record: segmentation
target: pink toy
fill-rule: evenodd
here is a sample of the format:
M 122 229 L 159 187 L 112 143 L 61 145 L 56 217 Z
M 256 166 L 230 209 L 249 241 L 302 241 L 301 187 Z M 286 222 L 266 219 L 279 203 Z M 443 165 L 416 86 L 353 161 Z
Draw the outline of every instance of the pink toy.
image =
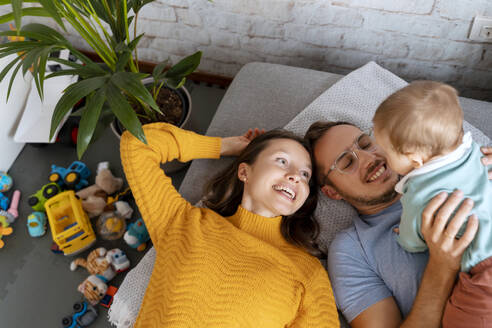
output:
M 10 224 L 14 222 L 18 216 L 18 206 L 20 198 L 21 193 L 19 190 L 15 190 L 12 197 L 12 201 L 11 202 L 10 207 L 7 211 L 1 210 L 0 211 L 0 216 L 4 216 Z

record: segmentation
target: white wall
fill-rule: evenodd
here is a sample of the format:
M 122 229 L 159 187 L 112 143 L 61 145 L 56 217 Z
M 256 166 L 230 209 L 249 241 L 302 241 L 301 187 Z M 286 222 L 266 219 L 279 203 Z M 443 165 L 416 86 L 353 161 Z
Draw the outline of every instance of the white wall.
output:
M 197 50 L 203 50 L 203 58 L 199 69 L 203 71 L 233 77 L 244 64 L 253 61 L 260 61 L 284 64 L 339 73 L 346 73 L 372 60 L 408 80 L 421 79 L 433 79 L 449 83 L 462 91 L 462 95 L 480 99 L 492 100 L 492 43 L 479 43 L 468 40 L 468 35 L 474 15 L 492 16 L 492 0 L 253 0 L 159 0 L 144 7 L 139 16 L 138 31 L 147 33 L 140 45 L 139 58 L 155 62 L 170 58 L 174 61 Z M 84 45 L 80 39 L 71 37 L 80 46 Z

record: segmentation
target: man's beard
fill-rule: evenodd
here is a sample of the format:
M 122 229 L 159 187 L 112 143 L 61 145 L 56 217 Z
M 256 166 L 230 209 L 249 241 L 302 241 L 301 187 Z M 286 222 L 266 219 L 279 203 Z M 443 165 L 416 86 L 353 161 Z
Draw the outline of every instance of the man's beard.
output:
M 396 182 L 392 185 L 391 185 L 389 189 L 382 194 L 374 197 L 370 197 L 358 196 L 350 195 L 340 190 L 332 185 L 338 193 L 346 201 L 351 204 L 355 204 L 368 206 L 372 206 L 382 204 L 389 203 L 395 199 L 399 194 L 395 191 L 395 187 L 396 183 L 400 180 L 401 176 L 398 175 Z
M 352 204 L 355 203 L 361 205 L 371 206 L 388 203 L 394 200 L 399 194 L 394 190 L 394 187 L 392 187 L 384 193 L 378 196 L 374 197 L 352 196 L 345 193 L 339 190 L 336 191 L 341 195 L 343 199 Z

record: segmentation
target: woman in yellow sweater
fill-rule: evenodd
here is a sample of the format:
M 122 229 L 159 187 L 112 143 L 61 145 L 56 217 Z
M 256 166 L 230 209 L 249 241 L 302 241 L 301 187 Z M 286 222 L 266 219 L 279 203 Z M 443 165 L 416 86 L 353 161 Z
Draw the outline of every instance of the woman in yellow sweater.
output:
M 161 122 L 144 126 L 147 146 L 126 131 L 121 138 L 121 156 L 125 173 L 156 250 L 155 264 L 135 326 L 136 327 L 338 327 L 339 323 L 332 290 L 327 274 L 318 260 L 306 251 L 315 249 L 316 224 L 310 217 L 316 202 L 310 155 L 302 140 L 286 132 L 267 132 L 250 141 L 244 137 L 219 138 L 203 136 Z M 194 207 L 177 192 L 159 165 L 175 159 L 185 162 L 197 158 L 218 158 L 222 155 L 236 155 L 246 147 L 224 175 L 225 179 L 215 179 L 209 190 L 207 204 L 218 210 Z M 229 186 L 225 183 L 232 175 L 234 179 Z

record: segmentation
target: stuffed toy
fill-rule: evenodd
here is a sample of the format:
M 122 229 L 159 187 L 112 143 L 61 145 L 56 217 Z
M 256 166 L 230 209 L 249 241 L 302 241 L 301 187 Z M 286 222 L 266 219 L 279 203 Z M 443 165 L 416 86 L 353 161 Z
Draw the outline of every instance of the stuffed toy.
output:
M 114 210 L 114 204 L 108 204 L 108 195 L 115 193 L 123 186 L 123 179 L 121 178 L 114 177 L 109 168 L 109 162 L 102 162 L 98 164 L 97 173 L 95 180 L 95 184 L 81 190 L 75 194 L 82 200 L 82 206 L 83 208 L 91 218 L 98 216 L 104 212 L 110 210 L 110 211 Z M 124 216 L 122 212 L 121 214 L 125 217 L 129 215 L 131 217 L 132 210 L 128 204 L 120 206 L 124 212 Z M 129 214 L 129 208 L 131 211 Z
M 12 234 L 13 230 L 9 225 L 7 218 L 3 216 L 0 216 L 0 248 L 3 248 L 5 243 L 2 241 L 2 237 L 5 236 Z
M 97 304 L 105 295 L 107 288 L 107 283 L 119 272 L 129 267 L 129 262 L 124 253 L 120 249 L 115 249 L 108 251 L 105 248 L 101 247 L 90 252 L 86 259 L 82 258 L 78 258 L 72 261 L 69 268 L 73 271 L 79 266 L 85 267 L 90 274 L 78 287 L 78 291 L 80 291 L 89 302 L 93 305 Z
M 96 275 L 91 275 L 81 283 L 78 287 L 78 291 L 82 293 L 88 302 L 92 305 L 97 305 L 105 295 L 107 290 L 107 284 Z
M 124 235 L 124 240 L 130 247 L 135 248 L 139 251 L 145 250 L 146 246 L 146 242 L 150 240 L 150 237 L 146 227 L 142 218 L 140 218 L 133 223 L 129 225 L 128 229 Z
M 107 251 L 104 247 L 100 247 L 90 252 L 86 259 L 82 258 L 77 258 L 71 262 L 70 267 L 71 271 L 75 271 L 78 266 L 82 266 L 92 275 L 96 275 L 100 276 L 106 282 L 110 281 L 117 274 L 111 266 L 110 260 L 106 257 Z

